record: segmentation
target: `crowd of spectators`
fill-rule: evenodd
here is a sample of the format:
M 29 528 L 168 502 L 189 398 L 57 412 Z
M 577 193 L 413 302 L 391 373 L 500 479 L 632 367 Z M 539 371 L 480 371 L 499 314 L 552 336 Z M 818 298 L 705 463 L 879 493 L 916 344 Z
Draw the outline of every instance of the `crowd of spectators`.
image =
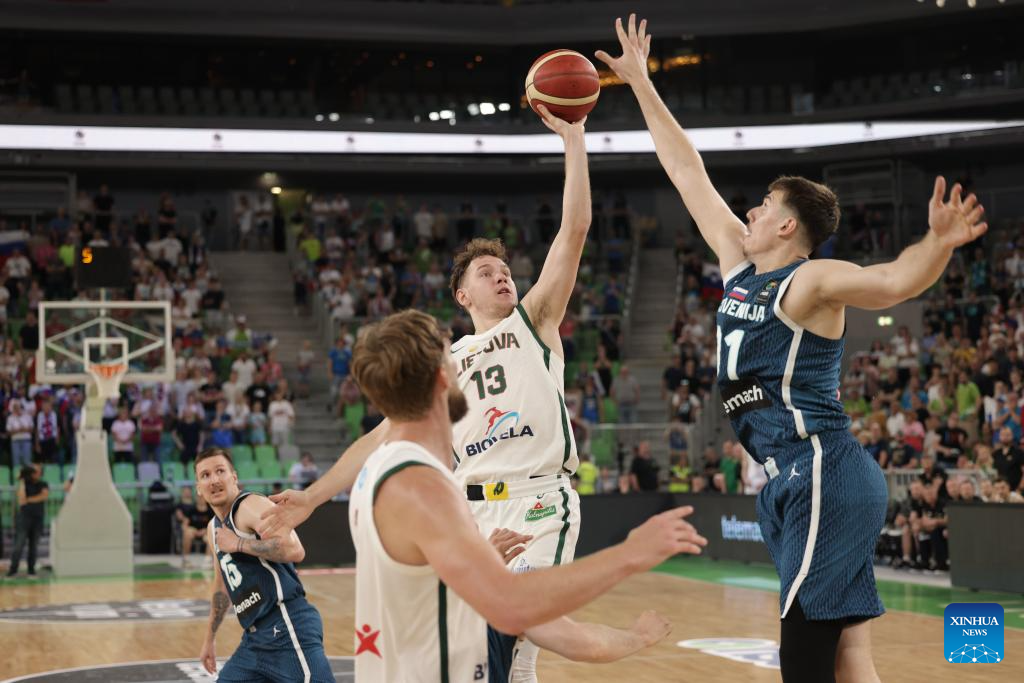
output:
M 296 309 L 316 307 L 332 322 L 337 344 L 331 359 L 332 409 L 344 416 L 346 408 L 362 401 L 357 388 L 348 376 L 346 350 L 349 355 L 358 325 L 406 308 L 419 308 L 448 323 L 454 340 L 472 332 L 472 320 L 453 302 L 447 279 L 453 257 L 465 242 L 476 237 L 501 238 L 508 250 L 510 270 L 521 297 L 528 291 L 538 275 L 559 223 L 550 200 L 539 198 L 531 216 L 516 215 L 503 201 L 496 202 L 491 211 L 481 211 L 467 201 L 451 212 L 436 204 L 411 205 L 402 196 L 389 201 L 374 197 L 357 206 L 342 195 L 313 197 L 307 211 L 297 212 L 288 219 L 297 254 L 294 279 Z M 607 210 L 600 199 L 594 199 L 593 220 L 575 288 L 559 330 L 566 361 L 567 404 L 580 430 L 600 418 L 588 407 L 584 418 L 583 404 L 589 374 L 596 380 L 590 391 L 601 399 L 612 396 L 627 420 L 633 413 L 628 380 L 616 396 L 612 379 L 623 371 L 617 365 L 622 342 L 621 316 L 626 304 L 626 285 L 633 228 L 644 228 L 649 219 L 640 218 L 636 227 L 624 197 L 616 194 Z
M 168 301 L 171 305 L 172 338 L 176 356 L 175 381 L 144 385 L 122 384 L 120 398 L 109 400 L 103 410 L 103 427 L 108 430 L 116 462 L 161 461 L 176 450 L 182 463 L 188 463 L 203 445 L 288 444 L 294 421 L 293 394 L 274 351 L 273 336 L 250 329 L 244 316 L 231 316 L 218 275 L 211 269 L 202 231 L 182 235 L 172 196 L 161 195 L 153 220 L 145 207 L 123 211 L 106 184 L 93 194 L 80 192 L 70 212 L 59 206 L 50 220 L 10 231 L 0 225 L 14 246 L 3 262 L 0 298 L 4 327 L 0 373 L 1 422 L 11 446 L 11 465 L 18 467 L 31 460 L 64 468 L 76 462 L 75 439 L 84 399 L 82 386 L 44 386 L 35 382 L 35 365 L 40 333 L 36 311 L 41 300 L 85 300 L 90 294 L 75 291 L 72 274 L 76 248 L 84 246 L 123 246 L 132 254 L 133 285 L 130 291 L 114 292 L 110 296 L 140 301 Z

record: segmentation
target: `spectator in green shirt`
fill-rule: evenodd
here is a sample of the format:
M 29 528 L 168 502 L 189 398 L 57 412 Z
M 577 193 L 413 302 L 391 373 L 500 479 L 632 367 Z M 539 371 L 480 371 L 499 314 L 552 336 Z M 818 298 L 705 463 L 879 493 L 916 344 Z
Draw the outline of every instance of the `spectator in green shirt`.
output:
M 977 414 L 980 408 L 982 399 L 980 389 L 968 376 L 966 372 L 961 371 L 959 374 L 958 383 L 955 393 L 957 410 L 961 419 L 967 419 Z
M 740 467 L 740 463 L 735 454 L 732 446 L 732 442 L 729 440 L 723 448 L 723 452 L 719 467 L 725 478 L 726 490 L 727 493 L 737 493 Z
M 597 467 L 593 462 L 591 456 L 588 454 L 582 456 L 576 472 L 577 481 L 576 490 L 579 495 L 592 495 L 596 493 L 596 483 L 599 476 L 599 471 Z
M 305 255 L 309 262 L 315 262 L 321 258 L 322 254 L 322 246 L 320 240 L 307 229 L 303 232 L 298 247 Z
M 669 475 L 669 484 L 668 489 L 670 493 L 688 493 L 690 490 L 690 481 L 691 471 L 683 456 L 678 454 L 671 456 Z
M 855 420 L 860 419 L 868 413 L 870 407 L 866 399 L 862 396 L 859 388 L 855 386 L 851 386 L 847 391 L 847 397 L 843 404 L 845 413 Z

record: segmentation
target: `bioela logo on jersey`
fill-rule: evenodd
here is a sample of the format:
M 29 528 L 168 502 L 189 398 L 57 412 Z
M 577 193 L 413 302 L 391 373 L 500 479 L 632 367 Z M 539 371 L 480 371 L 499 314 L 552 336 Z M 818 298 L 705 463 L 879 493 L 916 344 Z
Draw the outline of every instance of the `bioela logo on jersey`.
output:
M 465 456 L 470 457 L 484 452 L 496 443 L 503 440 L 525 437 L 533 437 L 534 433 L 529 425 L 519 425 L 520 413 L 516 411 L 502 411 L 495 406 L 485 411 L 484 416 L 486 420 L 484 431 L 485 437 L 480 441 L 466 445 Z
M 944 609 L 944 657 L 948 663 L 1000 663 L 1004 657 L 1004 611 L 1001 605 L 994 603 L 952 603 Z

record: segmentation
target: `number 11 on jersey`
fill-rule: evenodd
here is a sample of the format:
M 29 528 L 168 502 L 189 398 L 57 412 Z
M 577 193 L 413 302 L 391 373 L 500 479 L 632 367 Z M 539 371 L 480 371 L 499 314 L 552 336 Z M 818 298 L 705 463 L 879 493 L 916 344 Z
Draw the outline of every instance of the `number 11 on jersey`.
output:
M 720 325 L 717 328 L 719 375 L 721 377 L 721 347 L 723 340 L 728 349 L 728 356 L 726 366 L 726 376 L 731 380 L 735 380 L 739 379 L 737 373 L 737 366 L 739 355 L 740 346 L 745 333 L 744 329 L 736 329 L 724 337 L 722 335 L 722 329 Z

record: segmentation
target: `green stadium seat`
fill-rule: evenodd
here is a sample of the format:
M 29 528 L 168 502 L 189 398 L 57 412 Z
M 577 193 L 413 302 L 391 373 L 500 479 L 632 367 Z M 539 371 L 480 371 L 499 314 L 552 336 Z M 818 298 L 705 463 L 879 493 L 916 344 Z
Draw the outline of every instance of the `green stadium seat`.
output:
M 180 461 L 171 461 L 163 463 L 163 473 L 164 479 L 169 481 L 178 482 L 185 480 L 185 474 L 184 467 Z
M 615 459 L 615 440 L 614 433 L 610 430 L 600 430 L 595 432 L 591 440 L 591 453 L 594 459 L 595 464 L 599 466 L 610 466 L 614 465 Z
M 11 473 L 11 467 L 6 465 L 0 465 L 0 486 L 8 486 L 12 484 Z
M 344 418 L 349 430 L 350 437 L 354 439 L 358 437 L 362 434 L 361 422 L 365 414 L 365 405 L 361 402 L 348 406 L 345 408 L 345 414 Z
M 266 479 L 287 479 L 287 472 L 283 468 L 283 463 L 275 459 L 274 461 L 262 462 L 258 463 L 260 477 Z
M 605 397 L 603 400 L 603 408 L 604 414 L 602 422 L 604 423 L 615 424 L 619 422 L 619 415 L 616 402 L 611 397 Z
M 240 481 L 245 480 L 260 479 L 260 474 L 259 469 L 256 463 L 249 461 L 248 462 L 236 463 L 236 470 Z
M 253 458 L 253 448 L 247 445 L 235 445 L 230 448 L 233 461 L 236 467 L 243 462 L 252 462 Z
M 46 464 L 43 468 L 43 472 L 42 479 L 50 486 L 51 490 L 55 487 L 60 488 L 62 483 L 61 469 L 59 465 L 53 464 Z
M 113 480 L 115 484 L 120 483 L 133 483 L 137 480 L 136 477 L 135 466 L 131 463 L 115 463 L 112 468 Z
M 268 465 L 275 464 L 278 462 L 277 449 L 272 445 L 260 445 L 255 447 L 254 451 L 256 464 L 261 468 Z
M 568 387 L 573 386 L 579 371 L 579 362 L 571 361 L 565 364 L 564 381 L 565 386 Z

